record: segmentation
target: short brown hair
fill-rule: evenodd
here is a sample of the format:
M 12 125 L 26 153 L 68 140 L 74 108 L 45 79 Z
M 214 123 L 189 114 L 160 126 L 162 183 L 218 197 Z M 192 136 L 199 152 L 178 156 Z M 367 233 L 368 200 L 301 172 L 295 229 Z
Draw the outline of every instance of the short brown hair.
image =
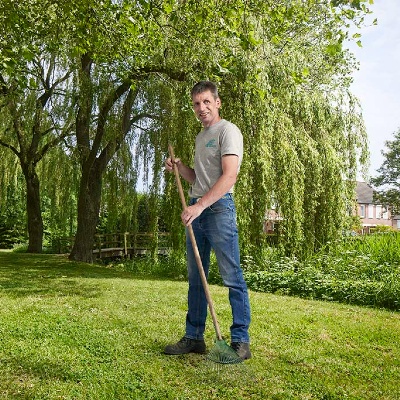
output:
M 206 91 L 210 91 L 214 98 L 215 99 L 219 98 L 218 89 L 215 83 L 214 83 L 210 81 L 200 81 L 194 85 L 191 91 L 191 96 L 193 99 L 193 96 L 202 93 Z

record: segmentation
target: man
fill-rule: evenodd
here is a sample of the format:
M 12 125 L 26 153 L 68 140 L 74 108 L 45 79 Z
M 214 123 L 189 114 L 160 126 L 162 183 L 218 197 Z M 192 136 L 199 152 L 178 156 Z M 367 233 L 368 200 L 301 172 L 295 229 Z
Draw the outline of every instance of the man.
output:
M 243 155 L 243 137 L 237 126 L 221 118 L 219 114 L 221 103 L 216 85 L 209 81 L 201 81 L 192 88 L 191 94 L 194 112 L 203 126 L 202 131 L 196 136 L 194 169 L 188 167 L 179 158 L 175 159 L 175 163 L 181 176 L 191 184 L 189 205 L 181 214 L 182 222 L 187 226 L 192 224 L 193 229 L 206 276 L 208 276 L 211 248 L 215 252 L 220 272 L 225 286 L 229 288 L 229 300 L 231 305 L 233 322 L 231 326 L 231 346 L 243 360 L 251 358 L 248 329 L 250 322 L 250 308 L 247 288 L 240 265 L 240 260 L 235 206 L 232 194 Z M 174 355 L 190 353 L 205 353 L 206 349 L 204 338 L 205 323 L 207 314 L 207 303 L 189 235 L 186 239 L 189 286 L 185 336 L 177 343 L 166 346 L 164 353 Z M 166 170 L 172 172 L 173 165 L 170 158 L 165 163 Z

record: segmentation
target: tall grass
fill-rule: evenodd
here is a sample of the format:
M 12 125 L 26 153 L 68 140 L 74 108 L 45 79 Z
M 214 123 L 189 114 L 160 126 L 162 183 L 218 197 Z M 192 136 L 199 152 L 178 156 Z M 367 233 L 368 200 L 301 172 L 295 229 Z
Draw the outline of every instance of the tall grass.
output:
M 272 249 L 264 252 L 261 262 L 255 263 L 251 256 L 244 260 L 245 276 L 250 288 L 260 291 L 277 293 L 363 305 L 367 306 L 382 307 L 396 310 L 400 310 L 400 233 L 393 232 L 354 237 L 346 237 L 335 243 L 331 243 L 324 249 L 303 261 L 282 257 L 279 252 Z

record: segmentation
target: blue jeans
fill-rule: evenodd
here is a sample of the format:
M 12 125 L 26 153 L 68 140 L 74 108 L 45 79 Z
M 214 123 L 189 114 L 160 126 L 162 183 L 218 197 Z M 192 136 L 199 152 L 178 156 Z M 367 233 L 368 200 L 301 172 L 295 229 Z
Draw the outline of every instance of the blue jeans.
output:
M 218 201 L 203 211 L 201 215 L 194 220 L 192 224 L 193 229 L 206 277 L 208 277 L 211 248 L 215 253 L 220 273 L 224 284 L 229 290 L 229 299 L 232 311 L 233 322 L 230 328 L 231 336 L 231 342 L 249 342 L 250 307 L 247 286 L 240 265 L 240 258 L 237 227 L 236 222 L 236 208 L 231 194 L 226 194 Z M 188 310 L 186 318 L 186 337 L 193 339 L 203 339 L 207 314 L 207 302 L 198 269 L 189 235 L 187 233 L 186 238 L 188 273 L 189 286 L 188 293 Z M 194 204 L 198 199 L 191 199 L 189 205 Z

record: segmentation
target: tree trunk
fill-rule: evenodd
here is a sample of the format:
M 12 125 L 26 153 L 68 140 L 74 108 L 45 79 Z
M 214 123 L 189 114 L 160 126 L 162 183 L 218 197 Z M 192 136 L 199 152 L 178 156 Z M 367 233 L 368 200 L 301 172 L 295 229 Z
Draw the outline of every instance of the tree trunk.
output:
M 93 83 L 91 79 L 91 71 L 92 61 L 89 55 L 85 54 L 81 58 L 81 69 L 80 73 L 81 85 L 81 94 L 78 113 L 76 119 L 76 135 L 78 148 L 80 152 L 80 161 L 82 168 L 82 174 L 78 201 L 77 222 L 77 230 L 73 247 L 69 259 L 89 263 L 93 262 L 93 252 L 94 238 L 99 218 L 101 199 L 102 175 L 106 168 L 108 163 L 119 148 L 131 126 L 131 111 L 137 92 L 131 89 L 132 80 L 126 80 L 110 92 L 103 102 L 99 107 L 99 114 L 97 118 L 97 125 L 94 138 L 90 140 L 90 130 L 91 114 L 93 110 Z M 128 91 L 128 94 L 123 102 L 122 111 L 121 130 L 116 132 L 114 138 L 108 141 L 103 139 L 106 132 L 106 125 L 112 108 Z M 104 146 L 100 146 L 104 140 Z
M 36 171 L 28 171 L 24 168 L 24 174 L 26 182 L 27 192 L 27 219 L 29 242 L 27 252 L 30 253 L 42 253 L 43 237 L 43 221 L 41 212 L 40 195 L 40 183 Z
M 99 218 L 100 205 L 101 201 L 102 175 L 102 170 L 96 161 L 87 173 L 82 173 L 78 203 L 77 220 L 77 230 L 73 247 L 69 259 L 72 260 L 85 262 L 89 263 L 93 263 L 93 253 L 94 239 Z

